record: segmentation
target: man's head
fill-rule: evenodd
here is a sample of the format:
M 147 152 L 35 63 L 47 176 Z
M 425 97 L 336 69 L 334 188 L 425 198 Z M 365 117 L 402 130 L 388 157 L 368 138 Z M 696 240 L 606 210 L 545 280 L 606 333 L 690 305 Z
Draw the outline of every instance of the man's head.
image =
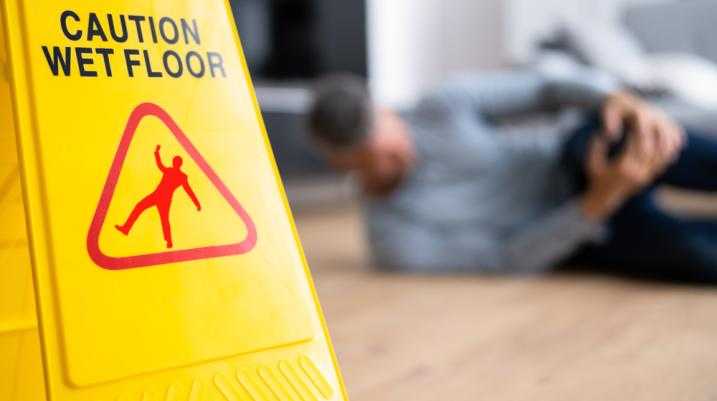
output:
M 183 162 L 182 158 L 179 156 L 175 156 L 173 159 L 173 167 L 175 168 L 179 168 L 182 166 Z
M 317 86 L 313 105 L 309 115 L 309 123 L 312 136 L 331 164 L 337 169 L 359 173 L 365 189 L 372 193 L 387 193 L 397 186 L 414 165 L 415 151 L 408 127 L 398 114 L 388 109 L 376 107 L 370 97 L 364 80 L 350 75 L 341 75 L 323 79 Z

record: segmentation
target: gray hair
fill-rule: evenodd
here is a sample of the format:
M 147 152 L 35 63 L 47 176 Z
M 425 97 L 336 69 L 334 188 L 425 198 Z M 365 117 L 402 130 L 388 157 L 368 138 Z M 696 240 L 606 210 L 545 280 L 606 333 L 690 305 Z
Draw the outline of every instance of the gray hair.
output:
M 336 75 L 321 79 L 317 84 L 314 94 L 314 101 L 309 114 L 309 127 L 313 136 L 322 143 L 336 149 L 346 149 L 361 143 L 368 135 L 373 123 L 374 111 L 365 80 L 356 76 L 348 74 L 344 75 Z

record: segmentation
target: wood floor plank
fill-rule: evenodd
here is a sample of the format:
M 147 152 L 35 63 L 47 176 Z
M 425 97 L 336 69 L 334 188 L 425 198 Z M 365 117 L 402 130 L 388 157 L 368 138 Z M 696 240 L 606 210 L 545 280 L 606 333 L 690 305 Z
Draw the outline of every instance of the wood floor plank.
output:
M 466 276 L 456 277 L 419 277 L 375 273 L 369 266 L 358 212 L 351 206 L 297 216 L 297 224 L 310 262 L 352 401 L 507 400 L 717 400 L 717 289 L 635 282 L 591 275 L 566 274 L 527 279 Z

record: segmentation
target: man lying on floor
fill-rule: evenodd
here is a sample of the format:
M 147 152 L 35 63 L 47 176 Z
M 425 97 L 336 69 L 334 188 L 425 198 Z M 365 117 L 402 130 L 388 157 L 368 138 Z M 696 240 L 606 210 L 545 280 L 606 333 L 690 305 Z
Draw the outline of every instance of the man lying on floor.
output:
M 660 111 L 636 97 L 581 77 L 555 79 L 533 72 L 490 73 L 453 81 L 421 100 L 414 109 L 399 112 L 372 104 L 363 81 L 349 76 L 327 78 L 318 87 L 310 118 L 311 131 L 318 145 L 337 169 L 356 173 L 364 191 L 365 215 L 374 262 L 386 269 L 407 272 L 440 272 L 537 273 L 562 265 L 590 266 L 654 277 L 717 283 L 717 219 L 698 221 L 671 216 L 657 208 L 653 189 L 660 184 L 705 191 L 717 191 L 717 142 L 682 128 Z M 584 121 L 567 132 L 514 135 L 501 134 L 495 123 L 498 119 L 533 111 L 580 106 L 586 111 Z

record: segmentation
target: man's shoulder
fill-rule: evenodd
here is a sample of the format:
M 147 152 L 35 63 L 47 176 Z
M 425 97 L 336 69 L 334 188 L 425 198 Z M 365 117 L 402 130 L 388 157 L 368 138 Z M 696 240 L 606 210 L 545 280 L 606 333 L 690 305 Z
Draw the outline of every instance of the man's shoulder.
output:
M 453 99 L 452 95 L 448 89 L 444 88 L 438 88 L 425 94 L 408 113 L 412 119 L 423 125 L 434 123 L 438 123 L 442 124 L 452 119 L 457 114 L 464 110 Z

